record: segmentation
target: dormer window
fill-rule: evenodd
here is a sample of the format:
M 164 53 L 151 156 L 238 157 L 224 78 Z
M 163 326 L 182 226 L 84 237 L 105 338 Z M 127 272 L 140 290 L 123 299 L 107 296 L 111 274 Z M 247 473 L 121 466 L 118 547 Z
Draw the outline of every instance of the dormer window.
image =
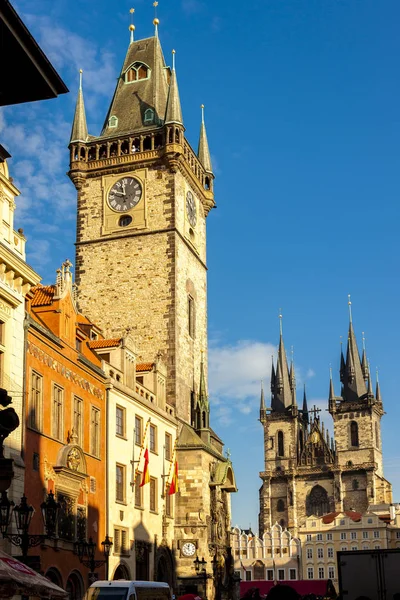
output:
M 109 118 L 109 122 L 108 124 L 110 128 L 114 128 L 117 127 L 118 123 L 118 118 L 116 116 L 112 116 Z
M 142 63 L 136 62 L 128 68 L 128 69 L 125 73 L 125 82 L 130 83 L 141 80 L 148 79 L 150 76 L 150 68 L 146 65 Z
M 144 124 L 150 124 L 154 123 L 154 116 L 155 114 L 153 109 L 149 108 L 145 110 L 144 117 Z

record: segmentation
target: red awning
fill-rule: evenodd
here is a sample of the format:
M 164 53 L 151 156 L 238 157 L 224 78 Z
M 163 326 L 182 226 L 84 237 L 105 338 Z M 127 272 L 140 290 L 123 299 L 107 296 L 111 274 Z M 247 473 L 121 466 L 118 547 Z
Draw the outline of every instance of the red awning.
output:
M 15 595 L 37 596 L 43 598 L 66 600 L 68 595 L 64 590 L 53 583 L 21 562 L 15 559 L 4 552 L 0 551 L 0 598 L 11 598 Z
M 280 584 L 290 586 L 298 593 L 303 596 L 304 595 L 312 593 L 316 595 L 325 595 L 327 588 L 327 580 L 297 580 L 295 581 L 291 580 L 289 581 L 280 581 L 276 586 Z M 275 585 L 274 581 L 257 580 L 255 581 L 242 581 L 240 584 L 240 597 L 243 598 L 248 591 L 252 589 L 258 588 L 260 595 L 266 595 Z

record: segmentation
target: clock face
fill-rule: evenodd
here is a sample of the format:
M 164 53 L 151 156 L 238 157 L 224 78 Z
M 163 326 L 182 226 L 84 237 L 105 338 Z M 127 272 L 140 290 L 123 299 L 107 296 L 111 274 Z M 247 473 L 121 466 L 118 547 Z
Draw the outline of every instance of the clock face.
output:
M 194 555 L 196 551 L 196 547 L 194 543 L 190 542 L 185 542 L 187 543 L 184 543 L 181 549 L 183 555 L 189 557 L 193 556 Z
M 136 179 L 132 177 L 125 177 L 115 182 L 108 194 L 108 203 L 112 209 L 118 212 L 125 212 L 135 207 L 139 202 L 142 196 L 142 187 L 140 182 Z
M 193 195 L 191 191 L 188 191 L 186 197 L 186 206 L 187 214 L 189 222 L 192 227 L 195 227 L 197 219 L 196 206 L 196 204 Z

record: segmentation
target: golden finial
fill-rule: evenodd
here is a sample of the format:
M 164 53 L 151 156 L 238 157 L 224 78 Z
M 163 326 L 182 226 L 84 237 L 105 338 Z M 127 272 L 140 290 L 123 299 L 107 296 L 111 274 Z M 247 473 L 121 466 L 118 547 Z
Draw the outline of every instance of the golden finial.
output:
M 172 53 L 172 70 L 175 70 L 175 56 L 176 52 L 173 48 Z
M 131 24 L 129 25 L 130 37 L 130 43 L 133 43 L 134 39 L 134 36 L 135 26 L 133 23 L 133 17 L 135 10 L 134 8 L 131 8 L 129 12 L 130 12 L 131 16 Z
M 350 294 L 348 294 L 348 301 L 349 311 L 350 323 L 352 323 L 352 310 L 351 305 L 352 307 L 351 298 Z
M 282 335 L 282 310 L 280 307 L 279 312 L 280 328 L 280 335 Z
M 158 1 L 154 1 L 156 2 L 153 2 L 154 12 L 155 16 L 153 20 L 153 24 L 155 25 L 155 34 L 157 37 L 158 33 L 158 26 L 160 21 L 159 20 L 157 17 L 157 11 Z
M 83 70 L 81 69 L 79 69 L 79 88 L 82 89 L 82 78 Z
M 204 108 L 205 108 L 204 104 L 201 104 L 202 118 L 202 122 L 204 122 Z

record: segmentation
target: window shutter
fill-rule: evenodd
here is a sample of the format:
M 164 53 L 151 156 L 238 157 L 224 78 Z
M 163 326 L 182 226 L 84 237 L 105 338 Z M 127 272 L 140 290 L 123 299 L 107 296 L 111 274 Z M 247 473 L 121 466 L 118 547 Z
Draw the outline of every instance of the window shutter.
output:
M 120 534 L 120 530 L 116 529 L 114 529 L 114 537 L 113 548 L 115 553 L 120 553 L 121 547 Z

